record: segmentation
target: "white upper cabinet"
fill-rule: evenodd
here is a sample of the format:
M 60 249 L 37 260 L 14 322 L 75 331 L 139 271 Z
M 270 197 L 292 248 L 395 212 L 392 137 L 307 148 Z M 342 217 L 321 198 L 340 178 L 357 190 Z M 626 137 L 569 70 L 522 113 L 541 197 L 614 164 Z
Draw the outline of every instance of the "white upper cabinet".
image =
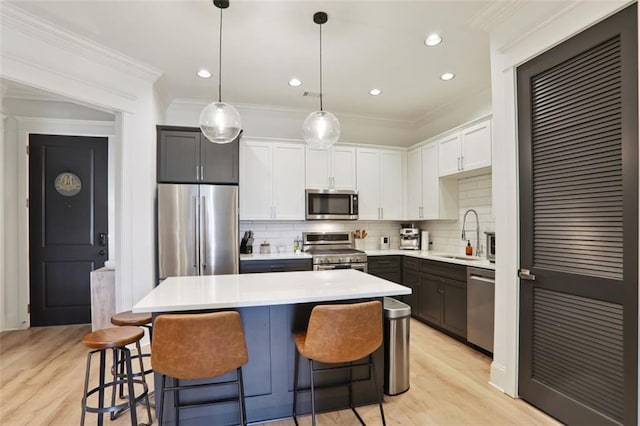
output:
M 439 149 L 438 160 L 439 176 L 445 176 L 474 170 L 485 167 L 491 166 L 491 120 L 487 120 L 463 129 L 455 133 L 442 138 L 437 141 Z
M 438 172 L 438 143 L 436 142 L 408 151 L 407 164 L 407 220 L 440 219 L 456 219 L 458 212 L 457 180 L 447 179 L 440 179 Z
M 422 164 L 421 155 L 422 147 L 415 148 L 407 153 L 407 219 L 412 220 L 417 220 L 422 218 Z
M 360 148 L 356 150 L 357 166 L 357 176 L 359 199 L 359 220 L 401 220 L 403 203 L 402 192 L 403 187 L 402 180 L 402 153 L 398 151 Z
M 301 144 L 245 140 L 241 141 L 240 209 L 240 220 L 304 220 L 304 180 L 300 178 L 304 175 L 305 153 L 305 146 Z
M 335 146 L 328 149 L 318 148 L 307 146 L 306 151 L 306 188 L 313 189 L 331 189 L 356 190 L 356 155 L 355 148 Z
M 461 136 L 463 149 L 462 154 L 462 169 L 466 171 L 492 166 L 492 147 L 491 143 L 492 137 L 492 129 L 491 120 L 487 120 L 471 127 L 461 130 Z

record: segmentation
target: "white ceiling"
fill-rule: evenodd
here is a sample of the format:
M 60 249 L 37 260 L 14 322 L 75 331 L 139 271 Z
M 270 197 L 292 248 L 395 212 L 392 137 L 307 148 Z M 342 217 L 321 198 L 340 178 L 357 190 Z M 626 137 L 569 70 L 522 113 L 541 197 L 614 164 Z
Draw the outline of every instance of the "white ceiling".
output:
M 272 1 L 268 0 L 254 1 L 231 0 L 231 6 L 223 12 L 223 100 L 232 103 L 266 105 L 313 110 L 318 108 L 318 98 L 302 97 L 303 91 L 319 91 L 318 58 L 318 25 L 311 20 L 315 11 L 326 11 L 330 20 L 323 27 L 324 97 L 326 109 L 333 112 L 414 122 L 453 99 L 463 99 L 466 94 L 478 92 L 490 86 L 489 42 L 487 33 L 474 27 L 474 20 L 491 6 L 492 1 Z M 165 74 L 170 99 L 191 99 L 210 100 L 217 97 L 218 37 L 219 10 L 209 1 L 93 1 L 47 1 L 11 1 L 15 6 L 88 39 L 159 69 Z M 439 46 L 431 48 L 424 46 L 424 38 L 432 32 L 439 32 L 444 40 Z M 215 76 L 207 81 L 194 75 L 201 66 L 210 69 Z M 287 81 L 294 76 L 302 80 L 304 85 L 296 88 L 288 86 Z M 445 71 L 455 72 L 456 77 L 447 83 L 438 77 Z M 371 97 L 367 92 L 374 87 L 382 89 L 383 95 Z

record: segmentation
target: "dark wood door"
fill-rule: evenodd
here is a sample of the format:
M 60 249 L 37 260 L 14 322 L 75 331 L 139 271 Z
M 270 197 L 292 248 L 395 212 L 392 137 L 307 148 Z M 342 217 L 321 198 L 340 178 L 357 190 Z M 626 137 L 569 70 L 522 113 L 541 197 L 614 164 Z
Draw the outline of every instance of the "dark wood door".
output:
M 29 198 L 30 316 L 32 326 L 90 323 L 90 272 L 103 266 L 107 257 L 107 162 L 108 138 L 47 135 L 29 135 Z
M 531 272 L 521 271 L 519 393 L 522 398 L 568 424 L 637 424 L 638 274 L 638 138 L 637 11 L 633 5 L 523 65 L 517 71 L 519 153 L 520 157 L 521 266 Z

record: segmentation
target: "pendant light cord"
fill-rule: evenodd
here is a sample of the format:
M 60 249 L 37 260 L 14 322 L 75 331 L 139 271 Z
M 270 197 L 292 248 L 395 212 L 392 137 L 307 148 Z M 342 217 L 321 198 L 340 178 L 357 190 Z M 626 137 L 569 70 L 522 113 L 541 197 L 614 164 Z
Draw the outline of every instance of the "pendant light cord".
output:
M 319 51 L 320 73 L 320 111 L 323 111 L 323 90 L 322 79 L 323 81 L 322 74 L 322 24 L 319 24 L 320 30 L 319 35 L 320 33 L 320 39 L 319 44 L 320 48 Z
M 220 15 L 219 36 L 219 82 L 218 87 L 219 91 L 218 102 L 221 102 L 221 83 L 222 55 L 222 20 L 223 16 L 222 12 L 223 10 L 224 9 L 220 8 Z

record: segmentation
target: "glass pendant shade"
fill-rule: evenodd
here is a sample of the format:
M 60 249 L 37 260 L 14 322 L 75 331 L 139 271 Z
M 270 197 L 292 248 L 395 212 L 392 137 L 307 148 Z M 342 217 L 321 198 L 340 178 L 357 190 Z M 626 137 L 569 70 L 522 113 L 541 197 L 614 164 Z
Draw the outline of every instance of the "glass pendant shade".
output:
M 234 107 L 228 104 L 221 102 L 212 102 L 203 109 L 200 116 L 200 128 L 205 137 L 212 142 L 220 144 L 230 143 L 237 138 L 241 130 L 241 122 L 240 115 Z
M 340 124 L 336 116 L 329 112 L 325 111 L 315 111 L 308 115 L 303 124 L 303 129 L 304 137 L 308 144 L 317 147 L 327 148 L 336 143 L 340 136 Z

